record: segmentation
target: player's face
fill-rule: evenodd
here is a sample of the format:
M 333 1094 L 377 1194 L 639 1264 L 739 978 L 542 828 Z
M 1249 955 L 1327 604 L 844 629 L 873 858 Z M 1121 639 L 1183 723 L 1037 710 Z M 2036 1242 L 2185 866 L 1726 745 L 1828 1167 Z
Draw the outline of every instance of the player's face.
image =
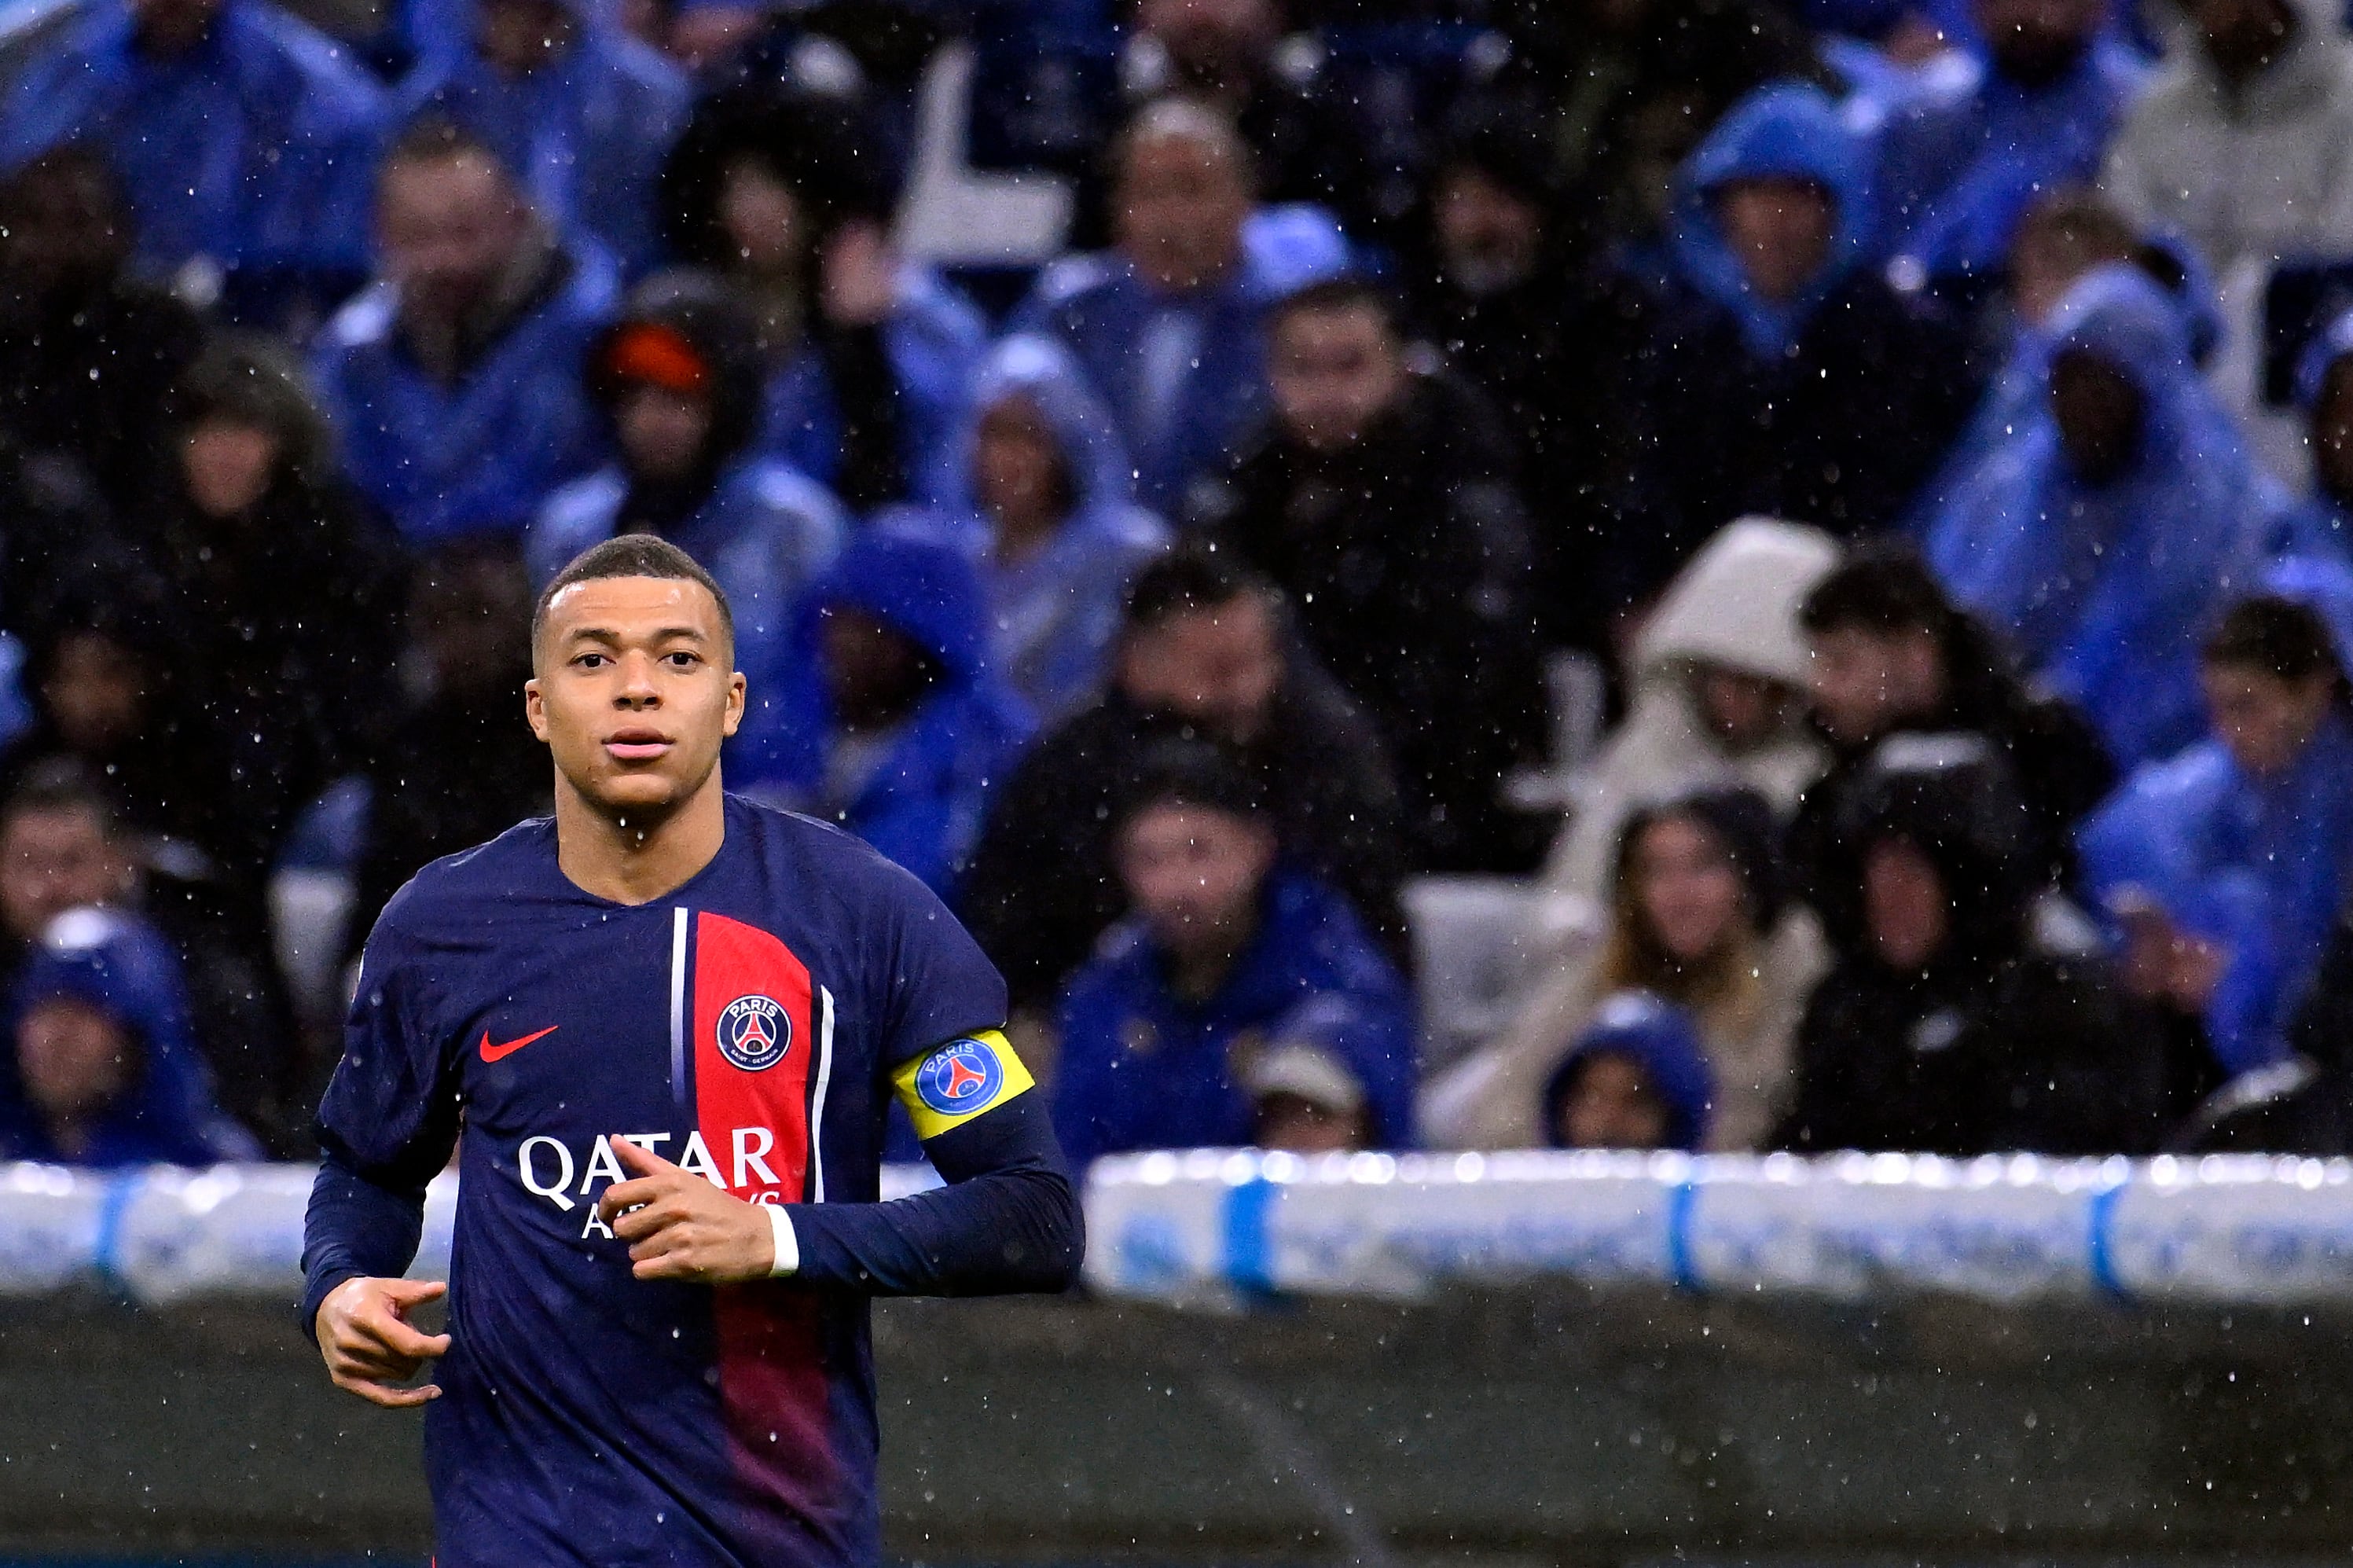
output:
M 526 686 L 527 715 L 535 734 L 551 747 L 560 780 L 596 809 L 623 821 L 635 812 L 658 818 L 684 802 L 714 779 L 722 743 L 741 724 L 746 690 L 710 591 L 691 580 L 623 577 L 577 583 L 552 601 L 534 656 L 535 676 Z

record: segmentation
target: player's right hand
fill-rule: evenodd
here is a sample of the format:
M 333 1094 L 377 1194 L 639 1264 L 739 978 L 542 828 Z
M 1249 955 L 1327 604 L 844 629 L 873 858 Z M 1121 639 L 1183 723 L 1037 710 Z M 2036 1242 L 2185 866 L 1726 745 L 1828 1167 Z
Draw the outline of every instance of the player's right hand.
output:
M 439 1386 L 397 1387 L 417 1374 L 426 1361 L 446 1354 L 450 1343 L 448 1334 L 425 1335 L 405 1320 L 410 1309 L 446 1295 L 447 1283 L 355 1277 L 333 1289 L 321 1304 L 315 1322 L 317 1341 L 334 1385 L 382 1407 L 396 1408 L 417 1405 L 441 1395 Z

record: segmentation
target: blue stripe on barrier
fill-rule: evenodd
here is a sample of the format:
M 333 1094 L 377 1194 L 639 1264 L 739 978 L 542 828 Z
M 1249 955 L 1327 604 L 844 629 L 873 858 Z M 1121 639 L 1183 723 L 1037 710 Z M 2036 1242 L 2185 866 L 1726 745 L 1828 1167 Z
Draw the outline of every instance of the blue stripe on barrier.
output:
M 111 1286 L 122 1286 L 119 1255 L 124 1219 L 129 1206 L 147 1180 L 143 1173 L 129 1173 L 108 1180 L 99 1210 L 92 1260 L 96 1273 Z
M 2113 1299 L 2128 1303 L 2132 1298 L 2131 1293 L 2116 1273 L 2111 1247 L 2114 1212 L 2129 1183 L 2119 1181 L 2093 1194 L 2087 1208 L 2086 1266 L 2095 1290 Z
M 1691 1232 L 1696 1200 L 1696 1185 L 1687 1177 L 1671 1188 L 1667 1221 L 1667 1253 L 1671 1281 L 1677 1289 L 1695 1294 L 1704 1291 L 1704 1283 L 1699 1277 L 1691 1248 Z
M 1260 1173 L 1230 1188 L 1224 1209 L 1225 1272 L 1228 1282 L 1237 1288 L 1254 1293 L 1271 1293 L 1274 1290 L 1269 1234 L 1270 1210 L 1276 1195 L 1276 1186 Z

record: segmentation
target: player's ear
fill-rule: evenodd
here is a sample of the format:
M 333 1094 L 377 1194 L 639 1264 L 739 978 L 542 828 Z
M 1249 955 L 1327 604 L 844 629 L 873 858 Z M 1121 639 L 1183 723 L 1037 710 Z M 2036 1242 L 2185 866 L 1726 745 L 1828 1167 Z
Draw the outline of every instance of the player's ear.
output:
M 535 676 L 526 681 L 523 689 L 527 722 L 537 738 L 543 743 L 548 739 L 548 734 L 543 696 L 539 680 Z
M 748 694 L 748 683 L 745 676 L 739 670 L 730 674 L 727 705 L 723 725 L 723 736 L 731 737 L 737 733 L 745 713 Z

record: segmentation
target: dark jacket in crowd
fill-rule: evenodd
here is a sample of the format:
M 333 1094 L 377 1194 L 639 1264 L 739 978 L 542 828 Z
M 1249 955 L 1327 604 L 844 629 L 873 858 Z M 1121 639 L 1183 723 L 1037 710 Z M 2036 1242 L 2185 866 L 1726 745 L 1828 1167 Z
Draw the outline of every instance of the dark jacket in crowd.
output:
M 2353 920 L 2340 919 L 2321 965 L 2285 1033 L 2289 1054 L 2269 1066 L 2241 1075 L 2219 1090 L 2182 1130 L 2174 1146 L 2188 1152 L 2243 1152 L 2318 1157 L 2353 1156 Z
M 1219 483 L 1198 486 L 1191 524 L 1271 577 L 1292 598 L 1306 644 L 1378 724 L 1398 766 L 1416 867 L 1431 871 L 1524 871 L 1541 849 L 1541 835 L 1504 807 L 1500 783 L 1514 768 L 1541 761 L 1545 717 L 1526 514 L 1515 484 L 1510 442 L 1486 403 L 1451 375 L 1412 375 L 1404 397 L 1345 451 L 1318 453 L 1269 423 Z
M 200 325 L 192 313 L 170 294 L 126 277 L 66 281 L 36 295 L 20 292 L 0 280 L 0 424 L 25 451 L 60 453 L 76 461 L 108 503 L 120 508 L 132 503 L 156 467 L 169 394 L 200 347 Z
M 1915 846 L 1934 864 L 1944 885 L 1949 931 L 1920 969 L 1894 969 L 1865 938 L 1846 948 L 1810 1001 L 1797 1040 L 1799 1090 L 1781 1140 L 1797 1150 L 1902 1150 L 1960 1155 L 2021 1150 L 2062 1155 L 2153 1151 L 2214 1080 L 2201 1045 L 2127 998 L 2097 955 L 2058 951 L 2034 936 L 2029 917 L 2039 870 L 2019 841 L 2025 812 L 1999 759 L 1980 741 L 1920 736 L 1902 755 L 1891 747 L 1841 828 L 1860 847 L 1892 839 Z
M 962 917 L 1006 978 L 1017 1008 L 1046 1003 L 1126 907 L 1112 857 L 1110 818 L 1155 748 L 1189 727 L 1171 715 L 1145 714 L 1114 691 L 1037 742 L 1002 788 L 963 883 Z M 1407 861 L 1391 767 L 1374 727 L 1313 660 L 1293 655 L 1261 738 L 1234 753 L 1260 788 L 1289 859 L 1345 893 L 1378 933 L 1393 938 L 1400 929 L 1395 897 Z

